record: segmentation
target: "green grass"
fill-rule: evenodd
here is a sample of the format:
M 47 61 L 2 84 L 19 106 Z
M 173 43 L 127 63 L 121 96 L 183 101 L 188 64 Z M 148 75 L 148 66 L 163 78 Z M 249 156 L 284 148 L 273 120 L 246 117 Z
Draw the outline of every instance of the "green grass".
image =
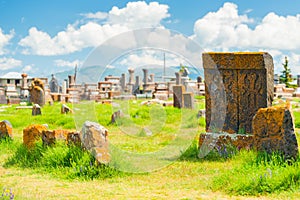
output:
M 298 192 L 300 191 L 300 157 L 295 161 L 290 161 L 292 162 L 285 161 L 283 157 L 277 153 L 272 154 L 274 155 L 269 155 L 265 153 L 259 153 L 252 151 L 249 152 L 243 151 L 236 155 L 237 156 L 233 159 L 242 162 L 238 165 L 235 165 L 232 170 L 223 172 L 220 176 L 214 178 L 212 186 L 212 190 L 222 190 L 230 194 L 237 195 L 250 195 L 255 196 L 264 194 L 269 193 L 278 193 L 283 191 Z
M 128 110 L 123 110 L 127 117 L 119 120 L 114 124 L 110 123 L 112 113 L 120 108 L 105 104 L 97 104 L 68 105 L 74 109 L 75 114 L 60 114 L 60 104 L 56 102 L 53 106 L 45 105 L 42 109 L 42 116 L 31 116 L 31 110 L 17 110 L 14 105 L 0 112 L 0 121 L 8 120 L 12 123 L 14 131 L 14 140 L 0 140 L 0 188 L 12 188 L 17 199 L 97 199 L 101 189 L 101 198 L 106 199 L 124 198 L 177 199 L 197 199 L 201 198 L 218 199 L 240 199 L 239 195 L 256 196 L 268 199 L 286 198 L 295 199 L 300 198 L 300 159 L 293 162 L 286 162 L 277 154 L 270 156 L 252 151 L 243 151 L 239 152 L 234 148 L 229 146 L 211 151 L 204 159 L 198 159 L 198 135 L 205 130 L 205 118 L 196 119 L 197 110 L 205 108 L 203 97 L 197 97 L 195 111 L 168 107 L 163 107 L 159 105 L 141 106 L 141 101 L 129 101 Z M 176 137 L 182 138 L 187 137 L 187 145 L 176 154 L 180 159 L 166 160 L 165 166 L 154 172 L 138 174 L 122 172 L 118 171 L 119 167 L 126 167 L 126 169 L 135 169 L 136 165 L 119 151 L 115 151 L 113 155 L 118 162 L 112 164 L 117 169 L 104 165 L 98 164 L 93 156 L 76 146 L 67 146 L 63 143 L 59 142 L 50 147 L 43 146 L 40 140 L 31 151 L 22 146 L 22 130 L 31 124 L 48 124 L 50 129 L 76 129 L 76 125 L 82 123 L 85 119 L 94 120 L 109 129 L 109 140 L 117 150 L 136 153 L 151 153 L 147 161 L 141 160 L 140 166 L 152 166 L 157 156 L 156 152 L 161 151 L 166 154 L 175 152 L 182 143 L 175 140 Z M 296 128 L 300 126 L 300 112 L 294 112 Z M 149 136 L 149 129 L 153 134 Z M 124 104 L 121 108 L 127 108 Z M 194 133 L 187 135 L 189 131 Z M 124 102 L 115 102 L 121 104 Z

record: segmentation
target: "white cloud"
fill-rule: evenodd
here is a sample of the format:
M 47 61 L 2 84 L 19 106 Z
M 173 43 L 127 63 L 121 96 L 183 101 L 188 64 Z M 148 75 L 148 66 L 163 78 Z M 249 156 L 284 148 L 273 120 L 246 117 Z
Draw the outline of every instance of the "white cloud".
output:
M 2 29 L 0 27 L 0 55 L 2 55 L 6 52 L 5 47 L 5 46 L 9 44 L 9 41 L 13 38 L 14 34 L 14 32 L 12 29 L 9 34 L 7 34 L 3 33 Z
M 32 72 L 34 70 L 32 65 L 27 65 L 21 70 L 24 72 Z
M 18 60 L 17 60 L 13 58 L 2 57 L 1 59 L 0 57 L 0 70 L 6 70 L 11 69 L 16 67 L 20 67 L 22 65 L 22 61 Z
M 222 7 L 216 12 L 210 12 L 202 18 L 196 21 L 194 27 L 194 33 L 195 33 L 194 37 L 203 47 L 210 48 L 212 47 L 217 48 L 228 48 L 237 46 L 243 44 L 245 47 L 249 43 L 247 39 L 249 35 L 249 29 L 247 24 L 253 21 L 247 17 L 247 15 L 238 15 L 237 5 L 230 3 L 225 3 L 223 7 Z
M 95 19 L 102 20 L 107 18 L 108 17 L 108 13 L 102 12 L 98 11 L 100 12 L 93 13 L 89 13 L 81 14 L 83 16 L 88 19 Z
M 62 67 L 75 67 L 76 65 L 79 66 L 83 63 L 82 62 L 78 60 L 71 61 L 61 60 L 63 59 L 59 59 L 54 61 L 55 66 Z
M 169 17 L 168 9 L 169 9 L 168 5 L 159 4 L 158 2 L 150 2 L 148 5 L 146 2 L 142 1 L 137 1 L 139 2 L 129 2 L 126 6 L 125 8 L 121 8 L 121 9 L 115 6 L 109 11 L 108 22 L 108 23 L 113 24 L 123 24 L 129 28 L 154 27 L 160 26 L 161 20 Z
M 23 47 L 22 54 L 46 55 L 61 55 L 76 52 L 88 47 L 96 47 L 109 38 L 126 31 L 137 28 L 152 27 L 156 27 L 161 26 L 160 23 L 163 19 L 169 17 L 167 5 L 163 5 L 156 2 L 152 2 L 148 4 L 144 2 L 129 2 L 125 8 L 120 8 L 114 7 L 109 11 L 108 16 L 101 12 L 84 14 L 85 18 L 96 19 L 103 19 L 107 17 L 107 21 L 101 24 L 91 21 L 85 23 L 81 25 L 71 25 L 69 24 L 65 30 L 58 33 L 53 37 L 52 37 L 47 33 L 35 27 L 30 28 L 28 36 L 20 40 L 19 45 Z
M 194 29 L 194 37 L 202 45 L 206 48 L 221 50 L 239 49 L 252 48 L 252 49 L 263 48 L 278 50 L 291 50 L 300 49 L 300 39 L 299 35 L 300 29 L 300 14 L 293 16 L 280 16 L 272 12 L 268 14 L 252 29 L 248 25 L 254 21 L 246 15 L 238 15 L 238 7 L 233 3 L 226 3 L 216 12 L 211 12 L 195 22 Z

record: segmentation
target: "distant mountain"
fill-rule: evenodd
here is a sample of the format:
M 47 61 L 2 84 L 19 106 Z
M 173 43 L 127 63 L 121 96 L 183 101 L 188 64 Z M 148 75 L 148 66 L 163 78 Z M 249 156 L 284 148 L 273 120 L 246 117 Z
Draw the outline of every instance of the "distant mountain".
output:
M 126 74 L 127 81 L 129 76 L 127 68 L 116 67 L 112 68 L 106 68 L 98 66 L 89 66 L 91 67 L 87 67 L 79 69 L 78 69 L 76 81 L 78 84 L 85 83 L 94 83 L 105 80 L 104 79 L 104 77 L 111 75 L 112 76 L 118 76 L 120 77 L 122 73 Z M 148 71 L 149 75 L 154 73 L 155 77 L 155 81 L 162 81 L 162 77 L 164 74 L 164 69 L 160 66 L 161 67 L 153 66 L 147 66 Z M 70 70 L 54 74 L 59 83 L 62 84 L 62 83 L 64 79 L 68 79 L 68 75 L 74 75 L 74 69 L 73 69 L 71 70 Z M 203 77 L 203 71 L 200 70 L 192 67 L 187 67 L 190 73 L 188 77 L 192 80 L 197 80 L 198 75 Z M 166 67 L 165 71 L 165 75 L 169 77 L 174 77 L 175 79 L 175 72 L 178 72 L 180 70 L 180 66 L 172 66 L 170 67 Z M 140 68 L 135 68 L 135 71 L 134 76 L 140 76 L 142 81 L 144 75 L 142 69 L 146 67 L 138 67 Z M 51 76 L 49 76 L 49 81 L 51 80 Z

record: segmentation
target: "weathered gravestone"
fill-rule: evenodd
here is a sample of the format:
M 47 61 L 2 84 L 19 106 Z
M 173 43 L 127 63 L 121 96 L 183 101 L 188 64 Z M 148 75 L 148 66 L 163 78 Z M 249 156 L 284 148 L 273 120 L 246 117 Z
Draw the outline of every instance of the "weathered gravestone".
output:
M 23 130 L 23 144 L 28 148 L 32 148 L 38 140 L 39 141 L 42 137 L 42 132 L 47 130 L 47 127 L 44 125 L 31 125 L 29 126 Z
M 46 130 L 42 132 L 42 140 L 44 145 L 53 145 L 57 140 L 61 140 L 66 142 L 68 144 L 73 144 L 79 146 L 80 146 L 81 142 L 80 143 L 79 133 L 77 132 L 72 131 L 68 130 Z
M 184 108 L 194 109 L 194 97 L 193 93 L 189 92 L 185 92 L 187 93 L 183 93 L 183 98 Z
M 177 108 L 181 108 L 184 106 L 183 102 L 184 104 L 183 99 L 184 101 L 183 97 L 183 93 L 185 92 L 185 87 L 182 85 L 176 85 L 174 86 L 173 87 L 173 106 Z
M 31 83 L 31 85 L 29 89 L 30 93 L 30 102 L 34 104 L 37 104 L 41 106 L 45 105 L 45 93 L 44 84 L 42 80 L 38 79 L 35 78 Z
M 274 81 L 273 80 L 273 62 L 272 58 L 268 53 L 262 52 L 255 53 L 206 53 L 202 54 L 205 79 L 205 89 L 206 93 L 205 97 L 206 103 L 206 131 L 211 132 L 216 127 L 224 121 L 224 124 L 219 131 L 222 131 L 230 133 L 252 133 L 252 119 L 260 107 L 261 108 L 271 106 L 273 98 Z M 219 98 L 221 97 L 225 97 L 225 99 Z
M 6 120 L 4 120 L 0 122 L 0 139 L 5 138 L 12 138 L 12 126 L 10 122 Z
M 59 91 L 59 85 L 57 80 L 55 76 L 53 75 L 55 74 L 52 74 L 52 78 L 49 84 L 50 88 L 50 92 L 53 93 L 58 93 Z
M 297 159 L 298 155 L 298 146 L 296 136 L 294 132 L 294 128 L 293 119 L 290 111 L 287 106 L 276 106 L 268 108 L 263 108 L 259 109 L 257 113 L 254 117 L 252 122 L 254 142 L 254 147 L 259 151 L 264 151 L 268 153 L 279 152 L 283 154 L 286 159 L 292 158 Z
M 32 108 L 32 116 L 41 115 L 42 114 L 41 109 L 41 108 L 38 104 L 34 104 Z
M 73 110 L 66 105 L 64 104 L 62 104 L 61 109 L 61 114 L 64 114 L 73 113 Z
M 86 121 L 84 124 L 80 133 L 80 137 L 83 147 L 89 151 L 95 156 L 96 160 L 100 163 L 105 164 L 109 163 L 110 159 L 110 157 L 108 145 L 108 130 L 99 124 L 98 124 L 94 122 Z
M 124 117 L 124 112 L 123 114 L 122 110 L 117 110 L 119 111 L 114 112 L 111 117 L 111 122 L 112 124 L 117 122 L 117 120 L 118 120 L 123 117 Z

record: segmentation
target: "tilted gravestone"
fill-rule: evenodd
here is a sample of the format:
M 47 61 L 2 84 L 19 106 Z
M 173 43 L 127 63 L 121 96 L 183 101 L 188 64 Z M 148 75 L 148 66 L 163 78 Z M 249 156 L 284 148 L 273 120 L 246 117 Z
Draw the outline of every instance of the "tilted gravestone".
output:
M 92 153 L 95 157 L 98 162 L 103 164 L 107 164 L 109 163 L 111 158 L 110 156 L 108 142 L 108 130 L 99 124 L 94 122 L 86 121 L 83 126 L 81 131 L 80 132 L 80 137 L 82 144 L 83 147 Z
M 252 133 L 252 119 L 260 107 L 261 108 L 272 106 L 274 84 L 273 79 L 274 76 L 273 71 L 274 70 L 272 57 L 268 53 L 262 52 L 257 52 L 255 53 L 206 53 L 202 54 L 205 79 L 205 89 L 206 93 L 205 97 L 206 103 L 206 131 L 210 132 L 215 127 L 223 121 L 225 122 L 219 131 L 231 133 Z M 221 97 L 225 97 L 225 99 L 219 98 Z

